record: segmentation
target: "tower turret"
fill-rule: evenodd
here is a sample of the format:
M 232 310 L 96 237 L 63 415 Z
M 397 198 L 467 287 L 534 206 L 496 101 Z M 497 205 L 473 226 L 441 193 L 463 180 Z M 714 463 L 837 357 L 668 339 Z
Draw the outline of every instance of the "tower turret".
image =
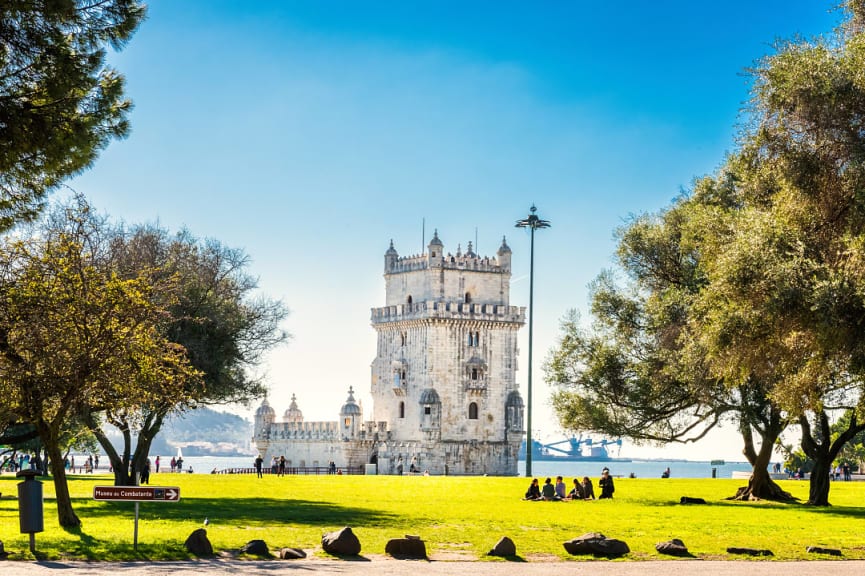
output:
M 261 436 L 264 431 L 268 430 L 270 426 L 275 420 L 275 411 L 270 405 L 266 397 L 265 397 L 259 407 L 256 411 L 254 417 L 254 433 L 256 437 Z
M 362 415 L 362 411 L 360 407 L 356 402 L 353 395 L 353 387 L 350 387 L 348 397 L 345 403 L 340 410 L 341 426 L 341 430 L 343 438 L 350 439 L 356 438 L 361 427 Z
M 298 407 L 296 400 L 296 395 L 292 394 L 291 402 L 289 408 L 285 412 L 283 418 L 285 422 L 292 423 L 296 423 L 303 422 L 303 416 L 302 412 Z
M 511 268 L 511 260 L 512 252 L 506 242 L 506 239 L 503 235 L 502 244 L 497 252 L 497 258 L 499 266 L 509 272 Z
M 428 245 L 428 261 L 430 267 L 442 267 L 444 247 L 442 242 L 438 236 L 436 229 L 433 237 Z
M 393 240 L 390 240 L 390 245 L 388 249 L 385 254 L 385 273 L 392 271 L 396 264 L 398 259 L 398 253 L 395 249 L 393 244 Z

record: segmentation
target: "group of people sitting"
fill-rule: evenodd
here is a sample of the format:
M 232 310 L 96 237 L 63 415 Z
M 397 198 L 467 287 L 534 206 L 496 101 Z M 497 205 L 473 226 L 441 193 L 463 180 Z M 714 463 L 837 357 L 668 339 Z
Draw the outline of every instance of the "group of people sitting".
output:
M 545 483 L 542 488 L 537 478 L 533 479 L 527 491 L 523 500 L 541 501 L 595 500 L 594 487 L 589 477 L 583 477 L 582 481 L 578 478 L 573 478 L 573 488 L 568 492 L 562 476 L 557 476 L 555 485 L 550 478 L 546 478 Z M 609 473 L 609 469 L 605 467 L 598 482 L 600 493 L 599 499 L 612 498 L 615 490 L 613 479 Z

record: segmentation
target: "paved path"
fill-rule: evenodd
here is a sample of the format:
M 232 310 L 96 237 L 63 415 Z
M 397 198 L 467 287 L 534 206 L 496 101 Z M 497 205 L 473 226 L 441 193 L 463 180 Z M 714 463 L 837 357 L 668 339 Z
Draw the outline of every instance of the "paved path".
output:
M 244 574 L 274 576 L 297 576 L 311 572 L 323 575 L 356 576 L 416 576 L 419 572 L 426 576 L 451 576 L 457 574 L 481 576 L 658 576 L 678 573 L 705 576 L 776 576 L 780 574 L 807 574 L 811 576 L 861 576 L 865 571 L 865 561 L 818 561 L 796 562 L 746 561 L 707 561 L 695 560 L 616 562 L 606 561 L 520 562 L 404 561 L 389 559 L 376 559 L 369 561 L 346 561 L 323 559 L 313 559 L 298 561 L 248 561 L 226 560 L 175 562 L 90 563 L 84 562 L 26 562 L 8 561 L 0 563 L 0 573 L 4 576 L 54 576 L 79 574 L 90 576 L 129 576 L 222 575 Z

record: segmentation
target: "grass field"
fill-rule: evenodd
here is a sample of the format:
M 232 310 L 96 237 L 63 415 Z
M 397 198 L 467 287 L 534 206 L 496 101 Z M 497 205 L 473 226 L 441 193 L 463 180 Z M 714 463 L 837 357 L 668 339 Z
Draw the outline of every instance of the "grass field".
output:
M 485 553 L 505 534 L 515 541 L 519 560 L 552 561 L 575 559 L 566 553 L 561 542 L 593 530 L 627 542 L 632 551 L 626 558 L 634 560 L 663 558 L 653 549 L 657 542 L 680 537 L 697 558 L 741 558 L 725 553 L 728 546 L 772 549 L 775 560 L 827 558 L 805 552 L 807 545 L 841 549 L 845 558 L 865 559 L 865 483 L 834 483 L 829 499 L 835 505 L 826 509 L 766 502 L 745 503 L 722 500 L 744 482 L 738 480 L 682 479 L 617 479 L 614 500 L 582 502 L 525 502 L 520 499 L 529 483 L 526 478 L 389 476 L 293 476 L 257 479 L 253 476 L 162 474 L 151 477 L 152 485 L 180 486 L 182 499 L 177 503 L 140 503 L 139 550 L 133 550 L 134 503 L 93 501 L 93 486 L 112 484 L 109 476 L 71 476 L 70 485 L 75 509 L 83 524 L 80 529 L 68 531 L 57 527 L 53 482 L 45 481 L 45 532 L 36 535 L 36 550 L 42 559 L 128 560 L 133 559 L 163 560 L 189 558 L 183 544 L 187 536 L 208 518 L 207 532 L 215 550 L 236 550 L 250 540 L 263 538 L 273 552 L 284 546 L 299 547 L 321 556 L 321 533 L 350 525 L 361 541 L 363 557 L 381 556 L 387 540 L 415 533 L 424 539 L 431 559 L 485 559 Z M 16 478 L 6 475 L 0 478 L 0 538 L 13 559 L 31 559 L 28 535 L 19 533 Z M 807 482 L 789 481 L 780 484 L 795 496 L 806 500 Z M 677 503 L 682 495 L 707 499 L 708 505 L 683 506 Z

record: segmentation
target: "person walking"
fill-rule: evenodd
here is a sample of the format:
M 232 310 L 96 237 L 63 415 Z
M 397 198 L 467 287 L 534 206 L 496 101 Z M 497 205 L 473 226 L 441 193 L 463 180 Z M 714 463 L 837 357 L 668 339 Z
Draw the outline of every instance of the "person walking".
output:
M 262 473 L 262 469 L 263 459 L 261 454 L 258 454 L 254 461 L 254 465 L 258 479 L 263 477 Z

